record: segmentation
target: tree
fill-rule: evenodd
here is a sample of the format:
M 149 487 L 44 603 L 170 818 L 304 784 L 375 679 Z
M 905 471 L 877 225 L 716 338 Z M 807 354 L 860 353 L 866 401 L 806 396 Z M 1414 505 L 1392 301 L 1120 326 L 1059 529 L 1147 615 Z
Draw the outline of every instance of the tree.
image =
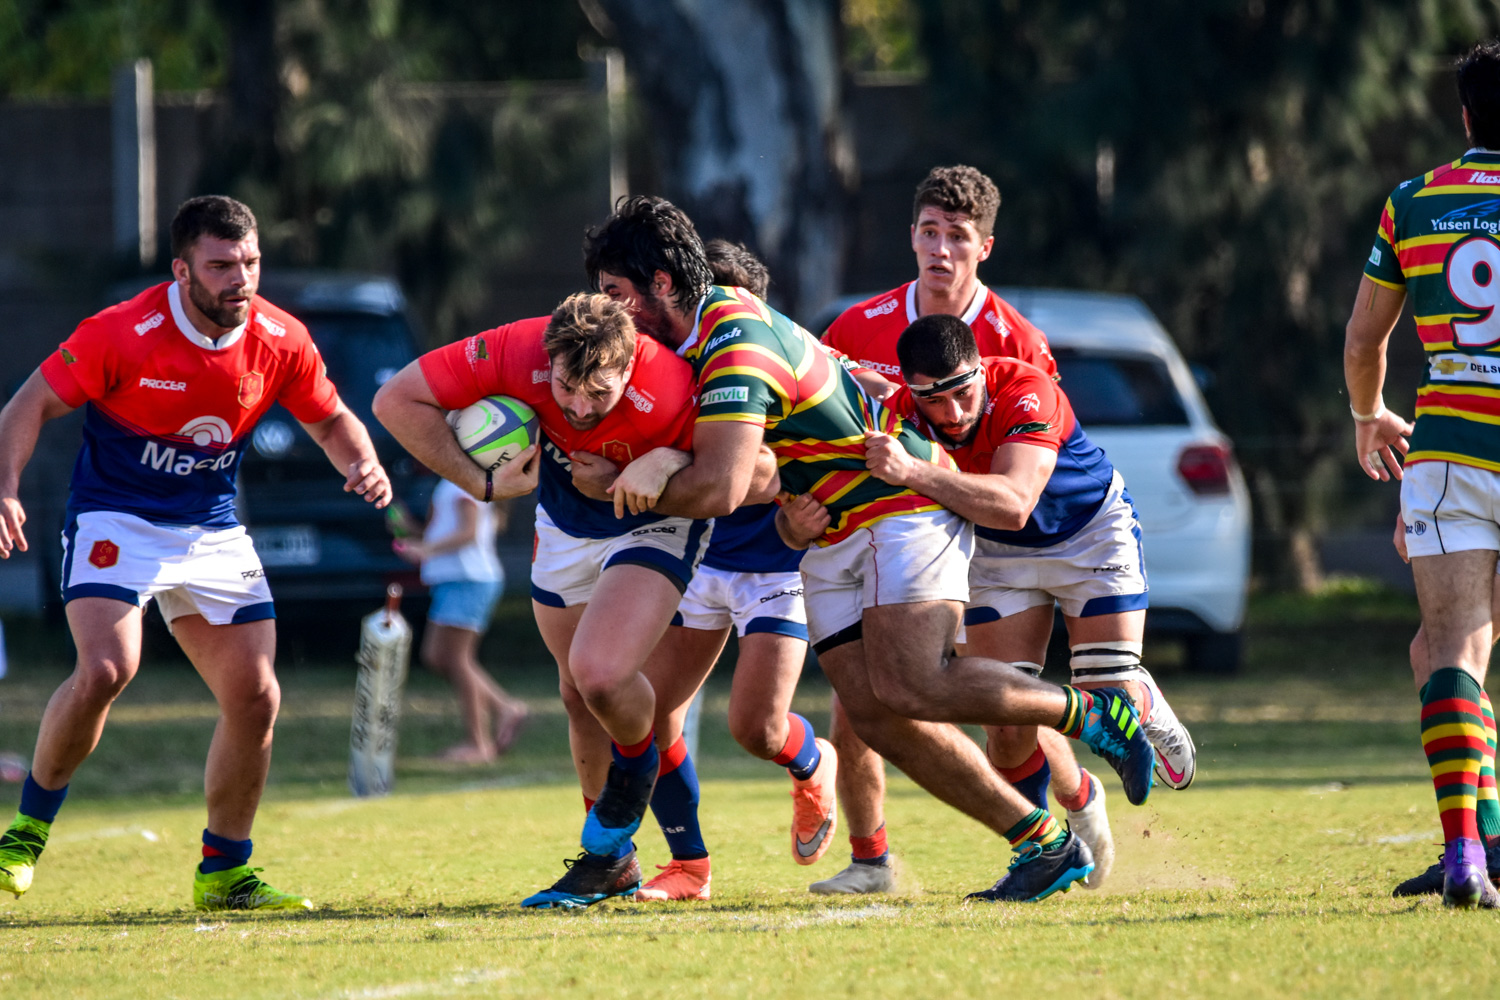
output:
M 744 0 L 734 3 L 689 5 L 663 0 L 584 0 L 598 31 L 624 51 L 631 80 L 644 106 L 649 138 L 661 175 L 661 192 L 686 210 L 706 238 L 719 237 L 745 242 L 764 258 L 773 276 L 773 297 L 794 316 L 806 316 L 837 294 L 843 256 L 843 215 L 854 172 L 852 149 L 844 127 L 842 74 L 839 61 L 839 15 L 836 0 Z
M 1496 12 L 1477 0 L 1325 0 L 1167 0 L 1145 5 L 1103 0 L 921 0 L 923 46 L 931 69 L 931 99 L 948 155 L 992 170 L 1007 197 L 999 228 L 1011 279 L 1133 292 L 1154 306 L 1189 354 L 1220 373 L 1214 407 L 1238 445 L 1255 494 L 1261 566 L 1278 582 L 1313 588 L 1320 578 L 1315 539 L 1353 470 L 1341 367 L 1343 327 L 1384 196 L 1396 183 L 1463 150 L 1446 58 L 1497 29 Z

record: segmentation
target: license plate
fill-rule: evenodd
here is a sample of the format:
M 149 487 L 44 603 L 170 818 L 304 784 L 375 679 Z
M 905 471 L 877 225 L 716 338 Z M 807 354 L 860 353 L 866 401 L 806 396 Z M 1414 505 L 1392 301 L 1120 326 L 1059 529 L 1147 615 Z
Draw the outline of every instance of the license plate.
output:
M 320 542 L 317 529 L 310 526 L 261 527 L 252 531 L 252 541 L 264 567 L 314 565 L 320 561 Z

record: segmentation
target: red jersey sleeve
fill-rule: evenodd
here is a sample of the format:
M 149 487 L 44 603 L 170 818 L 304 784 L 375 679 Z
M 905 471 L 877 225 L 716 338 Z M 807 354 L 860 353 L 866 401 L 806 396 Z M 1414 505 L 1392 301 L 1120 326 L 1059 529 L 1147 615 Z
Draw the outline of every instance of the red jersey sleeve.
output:
M 1042 370 L 1029 367 L 1016 373 L 999 392 L 995 393 L 987 417 L 987 435 L 996 447 L 1008 444 L 1019 443 L 1043 447 L 1055 452 L 1059 450 L 1065 437 L 1072 432 L 1073 419 L 1070 406 L 1061 390 Z
M 328 379 L 326 365 L 310 335 L 302 324 L 288 317 L 277 317 L 286 322 L 289 334 L 295 332 L 295 338 L 288 335 L 289 347 L 285 361 L 287 367 L 277 399 L 299 422 L 310 424 L 319 422 L 334 414 L 338 403 L 338 395 L 335 385 Z
M 488 395 L 508 395 L 527 400 L 536 393 L 536 387 L 549 381 L 549 362 L 542 344 L 542 335 L 549 317 L 538 317 L 500 326 L 427 353 L 419 359 L 420 367 L 436 401 L 446 409 L 458 409 L 469 405 Z
M 97 317 L 92 317 L 79 325 L 71 336 L 43 361 L 39 369 L 48 384 L 67 405 L 76 408 L 91 400 L 102 399 L 119 381 L 119 359 L 113 345 L 108 325 Z

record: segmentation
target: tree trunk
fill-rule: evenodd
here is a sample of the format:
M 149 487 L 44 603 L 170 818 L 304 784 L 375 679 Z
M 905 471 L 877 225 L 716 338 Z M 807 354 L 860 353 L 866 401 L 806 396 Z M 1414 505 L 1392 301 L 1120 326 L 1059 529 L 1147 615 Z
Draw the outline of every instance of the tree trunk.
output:
M 854 178 L 853 151 L 843 120 L 843 77 L 839 61 L 840 19 L 836 0 L 726 0 L 713 4 L 660 0 L 583 0 L 583 5 L 601 31 L 623 50 L 632 82 L 645 108 L 651 143 L 662 171 L 663 195 L 685 209 L 706 239 L 720 237 L 746 243 L 764 258 L 773 276 L 772 298 L 795 317 L 806 317 L 839 293 L 843 262 L 845 202 Z

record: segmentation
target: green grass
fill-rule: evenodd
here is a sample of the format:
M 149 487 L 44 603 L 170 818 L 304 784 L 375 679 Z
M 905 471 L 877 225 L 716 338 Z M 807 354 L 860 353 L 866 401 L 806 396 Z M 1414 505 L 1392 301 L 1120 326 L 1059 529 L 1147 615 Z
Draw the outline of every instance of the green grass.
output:
M 256 829 L 256 861 L 275 885 L 312 894 L 322 908 L 309 916 L 201 917 L 186 907 L 202 818 L 201 765 L 215 716 L 211 701 L 185 665 L 157 655 L 119 702 L 98 752 L 79 773 L 32 890 L 21 902 L 0 902 L 0 996 L 426 997 L 431 996 L 989 996 L 1045 990 L 1079 996 L 1472 994 L 1500 983 L 1496 914 L 1448 913 L 1433 901 L 1393 901 L 1390 885 L 1430 864 L 1440 835 L 1416 732 L 1416 707 L 1404 653 L 1416 620 L 1410 602 L 1384 595 L 1336 593 L 1311 601 L 1256 603 L 1244 676 L 1229 683 L 1174 674 L 1174 648 L 1147 650 L 1200 747 L 1200 779 L 1187 793 L 1157 790 L 1146 807 L 1131 809 L 1109 775 L 1119 859 L 1109 884 L 1030 906 L 963 906 L 959 898 L 1000 875 L 1008 854 L 992 836 L 893 775 L 888 811 L 891 842 L 903 865 L 900 894 L 836 902 L 808 896 L 805 885 L 843 866 L 837 850 L 811 869 L 794 865 L 787 849 L 787 780 L 733 747 L 722 719 L 728 675 L 713 686 L 698 768 L 705 779 L 703 820 L 716 865 L 713 902 L 645 907 L 615 902 L 580 914 L 522 913 L 516 901 L 557 878 L 582 821 L 555 684 L 516 606 L 486 649 L 502 680 L 530 700 L 536 718 L 511 756 L 493 767 L 458 770 L 423 759 L 457 739 L 459 724 L 442 684 L 416 672 L 404 721 L 398 793 L 384 800 L 352 801 L 343 786 L 353 672 L 337 662 L 288 666 L 270 789 Z M 66 671 L 46 636 L 12 638 L 13 676 L 0 683 L 0 750 L 28 750 L 45 700 Z M 798 704 L 825 731 L 828 688 L 817 674 L 805 680 Z M 658 834 L 642 835 L 643 863 L 666 861 Z

